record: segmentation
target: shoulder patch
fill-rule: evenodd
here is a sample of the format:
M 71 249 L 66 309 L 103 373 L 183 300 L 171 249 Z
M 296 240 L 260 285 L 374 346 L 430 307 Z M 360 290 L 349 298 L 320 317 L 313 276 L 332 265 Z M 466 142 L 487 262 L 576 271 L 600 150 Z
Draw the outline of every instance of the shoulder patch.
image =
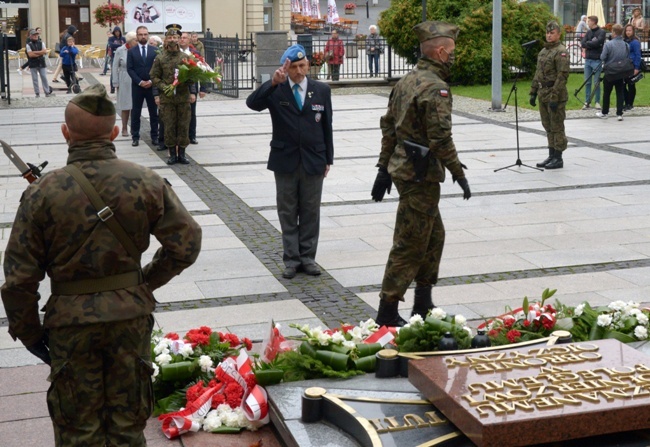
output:
M 440 92 L 440 96 L 444 97 L 448 97 L 449 95 L 449 94 L 448 90 L 444 89 L 442 89 L 438 92 Z
M 559 54 L 561 55 L 559 56 L 563 57 L 567 57 L 567 53 L 564 52 Z

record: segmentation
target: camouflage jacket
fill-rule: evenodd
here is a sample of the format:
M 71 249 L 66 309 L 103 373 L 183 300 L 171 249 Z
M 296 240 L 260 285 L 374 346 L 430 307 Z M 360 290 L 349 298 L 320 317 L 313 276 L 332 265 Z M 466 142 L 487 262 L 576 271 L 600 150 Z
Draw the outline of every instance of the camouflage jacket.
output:
M 564 102 L 568 101 L 567 81 L 569 74 L 569 57 L 565 46 L 560 42 L 546 43 L 544 48 L 539 52 L 536 71 L 531 86 L 530 95 L 538 94 L 540 102 Z
M 156 308 L 152 291 L 165 284 L 196 260 L 201 247 L 201 229 L 184 207 L 166 180 L 150 169 L 117 158 L 113 144 L 107 140 L 80 143 L 70 146 L 67 163 L 78 167 L 95 188 L 141 253 L 146 251 L 150 243 L 150 233 L 162 244 L 150 263 L 143 268 L 145 283 L 128 288 L 85 295 L 51 295 L 45 306 L 44 328 L 79 325 L 124 320 L 150 314 Z M 104 223 L 100 221 L 93 206 L 76 181 L 61 168 L 48 173 L 30 185 L 22 196 L 5 253 L 4 270 L 6 281 L 0 292 L 9 322 L 9 333 L 27 346 L 35 343 L 44 335 L 38 314 L 39 284 L 47 274 L 52 280 L 62 282 L 105 277 L 136 270 L 140 267 Z
M 164 88 L 170 85 L 174 82 L 174 77 L 175 71 L 184 59 L 191 58 L 187 54 L 181 51 L 173 52 L 163 50 L 156 58 L 150 71 L 150 78 L 155 88 L 154 95 L 159 96 L 162 103 L 189 103 L 190 99 L 190 94 L 196 94 L 196 88 L 194 83 L 190 82 L 186 82 L 177 86 L 174 94 L 169 96 L 164 93 Z
M 398 82 L 391 93 L 387 113 L 381 118 L 382 142 L 381 152 L 377 166 L 386 167 L 393 178 L 408 181 L 416 180 L 412 162 L 408 159 L 402 144 L 405 139 L 429 147 L 429 165 L 425 181 L 430 182 L 443 182 L 445 178 L 445 166 L 455 178 L 465 178 L 453 141 L 451 129 L 452 95 L 448 85 L 442 78 L 447 70 L 442 63 L 427 58 L 423 58 L 418 61 L 416 68 Z

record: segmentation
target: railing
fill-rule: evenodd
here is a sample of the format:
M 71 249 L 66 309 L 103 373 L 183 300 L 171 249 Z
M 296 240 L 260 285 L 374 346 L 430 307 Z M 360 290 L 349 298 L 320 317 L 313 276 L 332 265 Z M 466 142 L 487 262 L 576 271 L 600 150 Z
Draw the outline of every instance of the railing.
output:
M 234 38 L 228 37 L 218 37 L 207 39 L 203 39 L 206 57 L 206 62 L 213 67 L 219 67 L 222 75 L 222 83 L 221 87 L 211 86 L 211 90 L 216 93 L 235 98 L 239 97 L 239 90 L 243 90 L 253 89 L 255 84 L 254 55 L 254 44 L 252 35 L 248 38 L 240 38 L 236 35 Z
M 353 36 L 340 36 L 339 38 L 343 43 L 345 51 L 343 63 L 340 67 L 340 80 L 361 79 L 370 78 L 369 62 L 364 39 L 357 41 Z M 413 70 L 413 65 L 408 63 L 405 58 L 397 55 L 384 39 L 380 38 L 384 53 L 379 56 L 379 63 L 378 78 L 390 79 L 404 75 Z M 310 61 L 315 53 L 325 53 L 328 36 L 308 35 L 298 35 L 295 40 L 290 40 L 289 45 L 297 43 L 303 45 Z M 322 80 L 329 80 L 327 63 L 324 63 L 319 72 L 318 77 Z
M 3 99 L 7 99 L 9 105 L 11 104 L 10 85 L 10 78 L 9 74 L 10 70 L 9 65 L 9 52 L 7 35 L 0 32 L 0 97 Z

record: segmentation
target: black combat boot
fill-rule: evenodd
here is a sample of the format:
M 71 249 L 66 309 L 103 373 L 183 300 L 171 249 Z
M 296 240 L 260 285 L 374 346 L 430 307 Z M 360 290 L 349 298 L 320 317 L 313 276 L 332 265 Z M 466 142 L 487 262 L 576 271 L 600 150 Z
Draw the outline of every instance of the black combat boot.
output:
M 375 322 L 380 326 L 396 327 L 400 327 L 404 326 L 407 322 L 399 315 L 398 310 L 399 301 L 391 302 L 381 299 L 379 305 L 378 313 Z
M 541 162 L 537 163 L 536 166 L 542 168 L 546 167 L 551 161 L 552 161 L 555 150 L 554 149 L 549 147 L 549 154 L 547 158 Z
M 182 164 L 186 164 L 184 165 L 190 164 L 190 161 L 186 158 L 185 153 L 186 148 L 183 148 L 179 147 L 178 152 L 178 156 L 177 161 Z
M 168 149 L 170 155 L 166 163 L 169 165 L 173 165 L 177 163 L 178 159 L 176 153 L 176 148 L 174 147 L 170 148 L 166 148 Z
M 562 151 L 556 150 L 554 152 L 553 159 L 544 167 L 548 170 L 549 169 L 558 169 L 563 168 L 563 166 Z
M 426 318 L 430 310 L 435 307 L 432 301 L 432 285 L 426 286 L 416 286 L 415 290 L 414 299 L 414 306 L 412 311 L 411 316 L 418 314 L 424 319 Z

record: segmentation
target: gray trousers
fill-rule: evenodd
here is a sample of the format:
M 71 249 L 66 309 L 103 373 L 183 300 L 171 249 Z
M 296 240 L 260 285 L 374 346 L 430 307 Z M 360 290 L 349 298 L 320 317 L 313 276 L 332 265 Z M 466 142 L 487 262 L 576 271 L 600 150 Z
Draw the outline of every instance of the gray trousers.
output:
M 315 263 L 319 235 L 320 221 L 320 208 L 324 175 L 308 175 L 301 164 L 293 173 L 275 173 L 277 210 L 282 232 L 283 250 L 283 259 L 285 266 L 297 268 L 302 264 L 307 265 Z
M 40 68 L 30 68 L 31 76 L 32 76 L 33 88 L 36 95 L 40 94 L 38 81 L 38 77 L 40 74 L 41 81 L 43 85 L 44 93 L 49 95 L 50 89 L 47 79 L 47 69 L 44 67 Z

